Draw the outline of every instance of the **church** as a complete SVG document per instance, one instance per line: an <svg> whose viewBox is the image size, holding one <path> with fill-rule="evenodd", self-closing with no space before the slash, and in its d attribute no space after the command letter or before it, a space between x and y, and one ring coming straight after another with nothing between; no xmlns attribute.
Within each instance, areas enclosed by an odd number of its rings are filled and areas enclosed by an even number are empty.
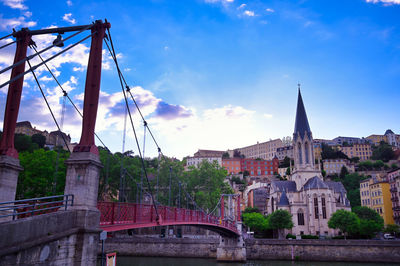
<svg viewBox="0 0 400 266"><path fill-rule="evenodd" d="M332 236L336 235L337 231L328 227L328 220L334 212L340 209L351 211L350 203L346 195L346 190L341 182L325 181L321 173L320 167L316 167L313 148L313 139L301 94L299 88L295 125L293 136L294 166L291 174L287 181L272 181L270 187L268 204L267 205L267 212L271 213L276 210L281 209L286 210L291 213L294 226L288 232L295 235L301 235L306 234L325 236Z"/></svg>

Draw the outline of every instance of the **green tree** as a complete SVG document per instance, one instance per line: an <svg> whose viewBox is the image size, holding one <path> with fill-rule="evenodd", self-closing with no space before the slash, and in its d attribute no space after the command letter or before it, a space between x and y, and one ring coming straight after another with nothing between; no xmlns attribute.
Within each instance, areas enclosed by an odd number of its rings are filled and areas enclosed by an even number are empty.
<svg viewBox="0 0 400 266"><path fill-rule="evenodd" d="M46 137L41 134L35 134L31 136L32 143L36 143L37 144L39 148L44 148L44 146L46 143Z"/></svg>
<svg viewBox="0 0 400 266"><path fill-rule="evenodd" d="M251 230L256 231L259 233L268 229L268 222L265 216L259 213L255 212L252 212L248 213L243 213L242 217L244 225L248 227L250 227Z"/></svg>
<svg viewBox="0 0 400 266"><path fill-rule="evenodd" d="M230 157L228 152L224 152L222 156L223 159L231 158Z"/></svg>
<svg viewBox="0 0 400 266"><path fill-rule="evenodd" d="M340 158L347 159L349 158L341 151L335 150L330 146L324 143L323 142L321 147L322 149L321 155L322 159L336 159Z"/></svg>
<svg viewBox="0 0 400 266"><path fill-rule="evenodd" d="M347 192L347 198L348 198L350 202L352 207L360 206L361 204L359 183L361 182L359 181L366 179L367 177L360 175L357 173L352 173L347 175L343 178L335 178L332 180L339 182L341 182L345 188Z"/></svg>
<svg viewBox="0 0 400 266"><path fill-rule="evenodd" d="M392 163L390 167L394 170L398 168L398 165L394 163Z"/></svg>
<svg viewBox="0 0 400 266"><path fill-rule="evenodd" d="M348 169L344 166L342 166L339 177L342 179L344 179L346 175L350 174L349 173Z"/></svg>
<svg viewBox="0 0 400 266"><path fill-rule="evenodd" d="M341 209L334 212L328 222L328 226L329 228L338 229L342 231L346 239L346 235L350 233L355 233L359 231L360 224L360 220L356 214L342 209Z"/></svg>
<svg viewBox="0 0 400 266"><path fill-rule="evenodd" d="M373 146L373 149L371 159L376 160L381 160L385 162L387 162L392 159L394 159L395 155L393 150L391 146L387 143L383 141L382 140L378 146Z"/></svg>
<svg viewBox="0 0 400 266"><path fill-rule="evenodd" d="M15 134L14 139L14 144L15 148L18 152L29 151L33 151L34 147L32 144L32 142L31 137L23 134Z"/></svg>
<svg viewBox="0 0 400 266"><path fill-rule="evenodd" d="M254 213L254 212L258 213L260 212L258 208L254 207L248 207L243 211L243 215L245 213Z"/></svg>
<svg viewBox="0 0 400 266"><path fill-rule="evenodd" d="M373 237L377 233L381 231L384 225L384 221L382 217L375 211L365 206L358 206L352 209L352 211L357 215L360 220L359 236L364 237L370 238Z"/></svg>
<svg viewBox="0 0 400 266"><path fill-rule="evenodd" d="M384 228L384 232L389 233L395 235L399 233L400 231L400 226L396 224L389 224Z"/></svg>
<svg viewBox="0 0 400 266"><path fill-rule="evenodd" d="M291 229L293 226L292 216L288 211L284 210L277 210L268 215L267 217L269 228L274 230L278 230L278 235L279 239L283 239L284 237L284 230L282 229Z"/></svg>
<svg viewBox="0 0 400 266"><path fill-rule="evenodd" d="M64 162L69 156L69 152L61 151L59 155L58 169L56 173L57 155L56 151L46 151L42 149L38 149L31 152L25 151L19 153L20 164L24 169L20 174L18 180L16 199L21 199L38 197L51 196L53 193L54 178L56 181L56 195L64 194L66 168Z"/></svg>

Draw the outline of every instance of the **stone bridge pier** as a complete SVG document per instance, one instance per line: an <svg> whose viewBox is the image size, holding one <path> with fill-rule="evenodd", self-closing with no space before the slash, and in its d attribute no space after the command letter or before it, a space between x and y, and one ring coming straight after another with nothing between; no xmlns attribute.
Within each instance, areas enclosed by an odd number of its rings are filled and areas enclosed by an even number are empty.
<svg viewBox="0 0 400 266"><path fill-rule="evenodd" d="M220 236L220 242L217 248L217 261L226 262L242 262L246 261L246 249L244 240L242 234L242 222L237 222L237 229L241 235L234 237Z"/></svg>

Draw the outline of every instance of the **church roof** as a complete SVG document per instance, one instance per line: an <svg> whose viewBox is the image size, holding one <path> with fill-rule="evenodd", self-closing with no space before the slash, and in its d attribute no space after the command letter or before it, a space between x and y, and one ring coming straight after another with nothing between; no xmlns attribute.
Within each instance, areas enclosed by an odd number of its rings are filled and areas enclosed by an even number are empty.
<svg viewBox="0 0 400 266"><path fill-rule="evenodd" d="M395 133L390 129L386 130L386 131L384 135L393 134Z"/></svg>
<svg viewBox="0 0 400 266"><path fill-rule="evenodd" d="M329 188L328 185L317 176L314 176L306 182L306 183L303 187L304 190L313 189L327 189Z"/></svg>
<svg viewBox="0 0 400 266"><path fill-rule="evenodd" d="M292 192L296 192L296 185L295 181L272 181L272 186L276 187L275 188L275 191L283 191Z"/></svg>
<svg viewBox="0 0 400 266"><path fill-rule="evenodd" d="M329 186L328 187L332 190L334 190L334 192L338 193L345 192L346 194L346 190L341 182L327 181L324 183Z"/></svg>
<svg viewBox="0 0 400 266"><path fill-rule="evenodd" d="M289 206L289 201L286 195L286 193L284 189L283 191L280 198L279 203L278 202L277 206Z"/></svg>
<svg viewBox="0 0 400 266"><path fill-rule="evenodd" d="M310 127L308 121L308 120L303 102L300 90L299 88L296 116L294 134L294 139L298 138L297 137L298 132L299 133L301 138L304 138L305 134L307 133L310 138L311 132Z"/></svg>

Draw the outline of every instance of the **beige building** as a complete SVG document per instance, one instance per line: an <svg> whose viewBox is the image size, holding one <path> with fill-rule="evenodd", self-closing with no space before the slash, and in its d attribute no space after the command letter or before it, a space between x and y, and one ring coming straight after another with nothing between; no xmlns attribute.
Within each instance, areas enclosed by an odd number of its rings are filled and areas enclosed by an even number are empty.
<svg viewBox="0 0 400 266"><path fill-rule="evenodd" d="M361 162L362 161L369 160L372 155L372 153L371 144L367 143L363 144L354 144L351 146L337 146L337 148L338 150L343 152L344 154L350 158L359 157Z"/></svg>
<svg viewBox="0 0 400 266"><path fill-rule="evenodd" d="M353 163L346 159L324 159L323 162L324 170L326 171L327 175L340 174L342 167L345 166L350 173L354 173L355 171L355 167Z"/></svg>
<svg viewBox="0 0 400 266"><path fill-rule="evenodd" d="M251 158L255 159L258 158L266 160L271 160L275 157L277 148L282 147L283 147L283 143L281 139L274 139L276 140L272 140L265 142L261 143L257 142L257 144L251 145L246 147L235 149L237 150L243 155L247 158Z"/></svg>
<svg viewBox="0 0 400 266"><path fill-rule="evenodd" d="M292 229L286 231L296 235L308 234L334 236L338 231L328 227L328 220L335 211L340 209L351 210L350 203L346 195L346 190L341 182L324 181L320 170L316 170L312 132L311 132L300 92L299 90L297 107L295 128L293 136L294 158L294 167L293 172L288 181L272 181L267 206L267 213L271 213L278 209L286 210L292 214L294 226Z"/></svg>
<svg viewBox="0 0 400 266"><path fill-rule="evenodd" d="M380 142L383 141L395 147L400 147L400 136L399 134L395 134L391 129L387 129L384 135L380 135L374 134L367 137L374 145L379 145Z"/></svg>

